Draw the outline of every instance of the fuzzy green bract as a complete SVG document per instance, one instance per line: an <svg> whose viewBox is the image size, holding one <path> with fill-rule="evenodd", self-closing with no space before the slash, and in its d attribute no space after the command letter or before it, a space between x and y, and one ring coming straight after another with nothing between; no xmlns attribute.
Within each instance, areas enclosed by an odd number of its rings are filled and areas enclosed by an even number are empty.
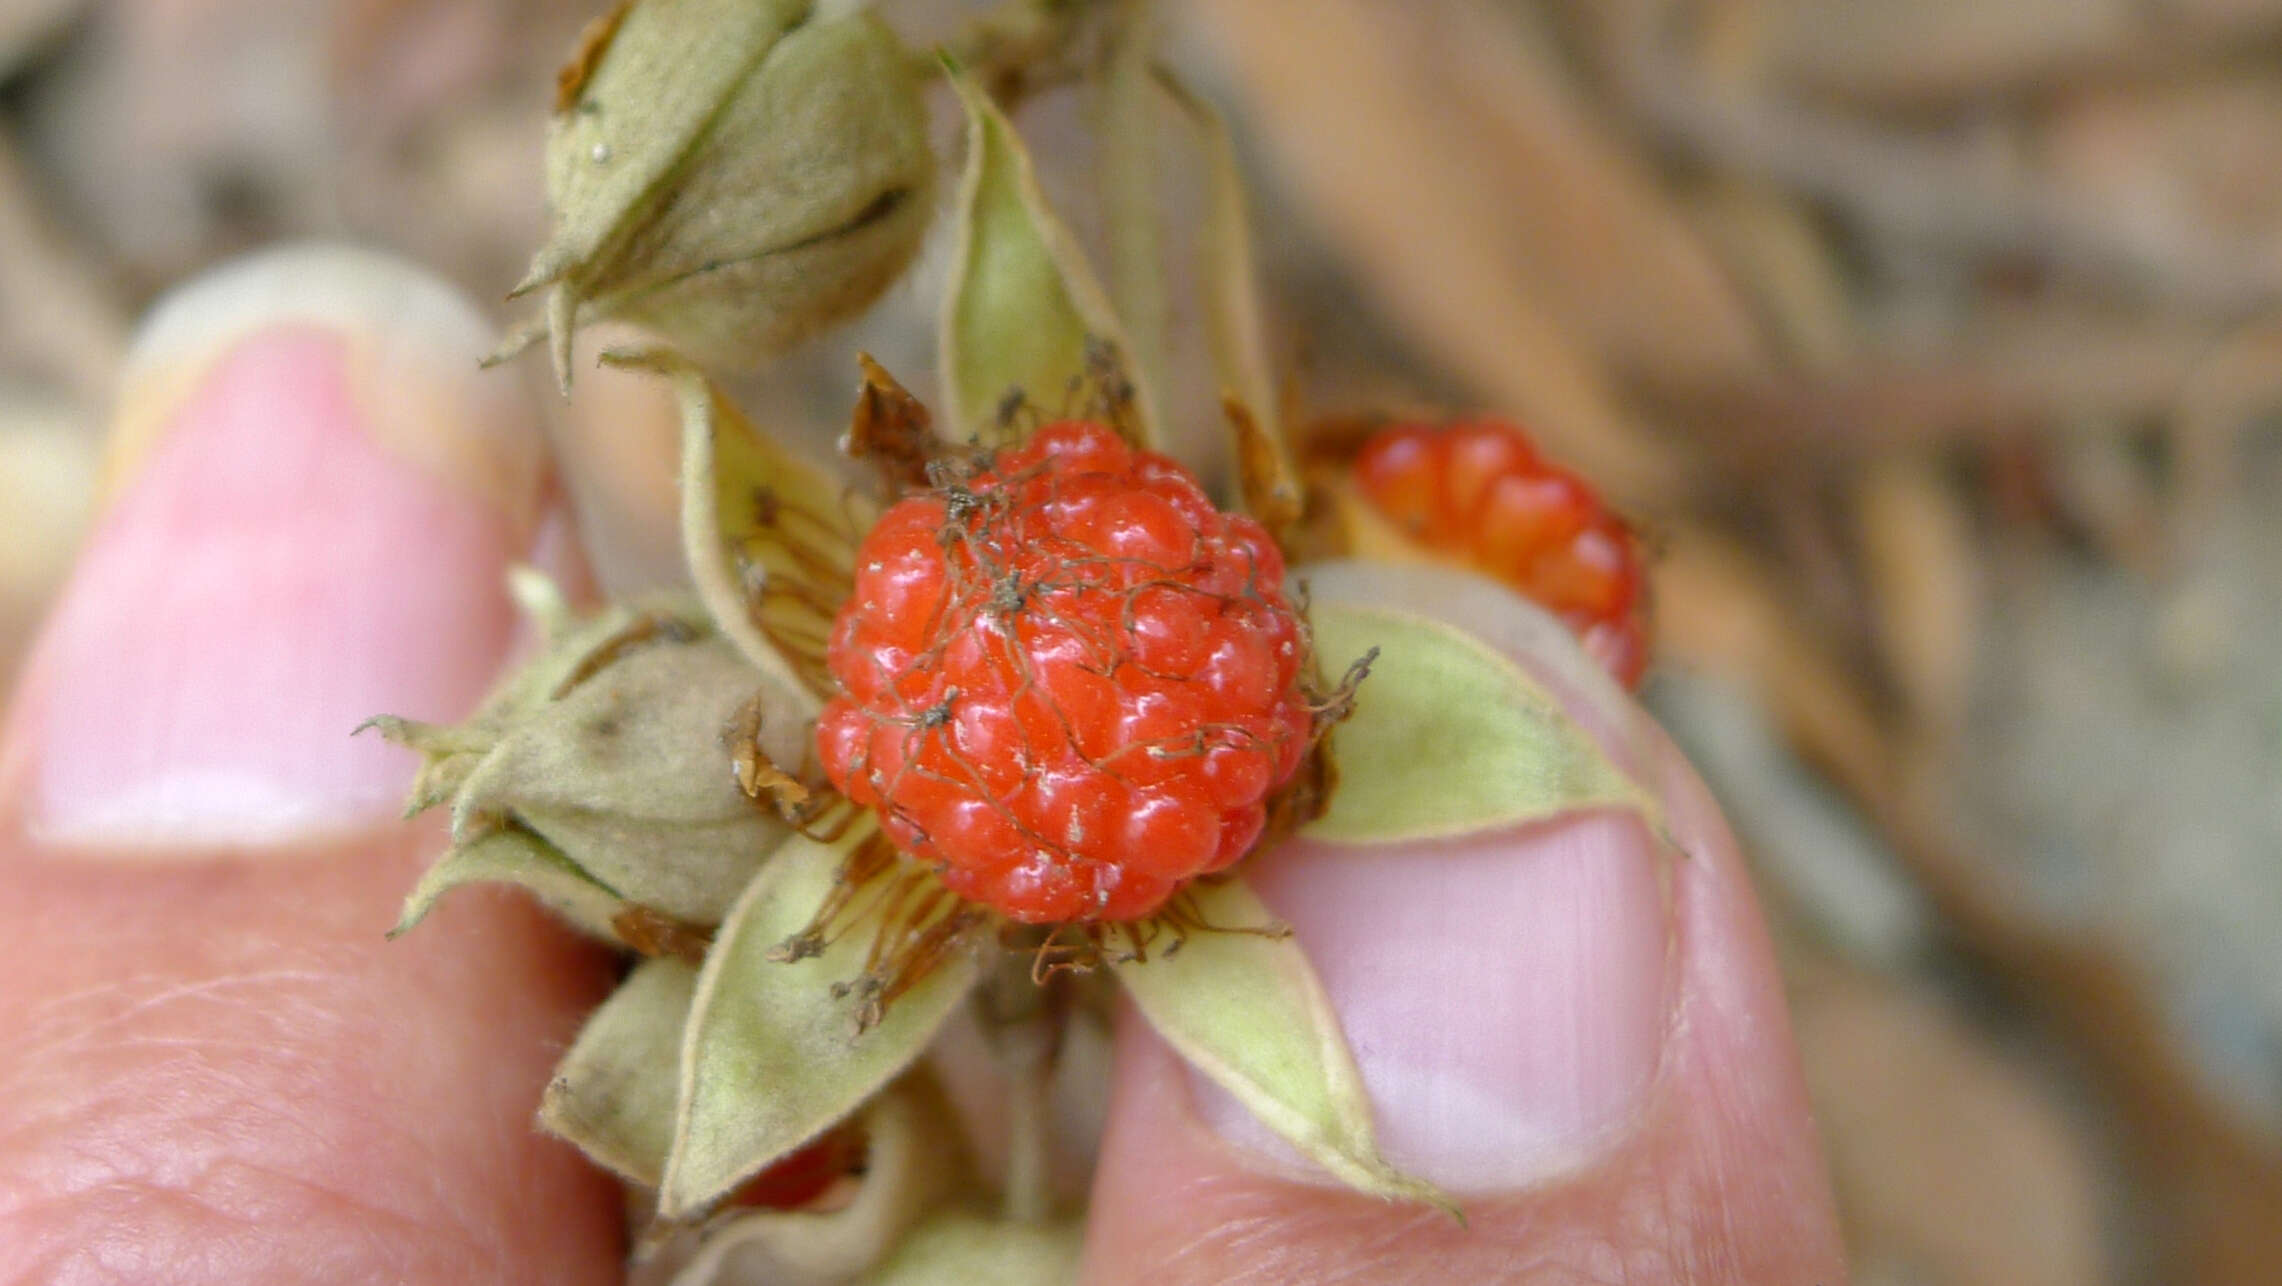
<svg viewBox="0 0 2282 1286"><path fill-rule="evenodd" d="M967 1218L948 1209L975 1181L947 1104L923 1074L900 1079L868 1103L857 1121L867 1142L863 1180L848 1205L835 1210L762 1210L721 1213L708 1223L700 1243L672 1279L671 1286L728 1286L733 1283L767 1282L798 1286L875 1282L914 1258L904 1242L921 1234L913 1226ZM1070 1279L1066 1273L1055 1277L956 1277L948 1280L1003 1286L1055 1286ZM1035 1240L1030 1229L984 1223L1014 1244L1027 1245Z"/></svg>
<svg viewBox="0 0 2282 1286"><path fill-rule="evenodd" d="M1339 780L1326 812L1303 832L1313 838L1348 843L1386 843L1447 837L1508 827L1595 807L1633 809L1653 823L1660 819L1653 797L1612 762L1589 733L1569 718L1553 695L1512 661L1460 628L1410 611L1367 603L1318 600L1309 612L1319 655L1334 659L1379 650L1350 717L1334 734Z"/></svg>
<svg viewBox="0 0 2282 1286"><path fill-rule="evenodd" d="M1273 916L1240 881L1197 887L1193 894L1200 919L1217 928L1189 935L1179 949L1117 964L1118 978L1153 1028L1189 1062L1246 1106L1258 1119L1327 1170L1358 1190L1388 1197L1428 1201L1455 1213L1455 1205L1431 1185L1402 1174L1378 1156L1368 1097L1335 1015L1299 940L1276 931Z"/></svg>
<svg viewBox="0 0 2282 1286"><path fill-rule="evenodd" d="M671 600L610 609L583 621L573 616L553 588L527 573L517 574L517 594L546 638L541 654L507 676L466 722L448 727L382 716L369 726L424 756L408 811L449 805L453 845L411 892L395 932L407 932L450 891L474 883L517 884L586 933L624 946L621 917L632 912L699 927L718 921L788 829L781 819L743 795L722 763L719 733L726 717L758 697L764 709L785 710L798 695L755 670L692 606ZM803 735L798 717L787 717L765 737L771 753L798 755Z"/></svg>
<svg viewBox="0 0 2282 1286"><path fill-rule="evenodd" d="M807 19L812 0L647 0L628 6L587 80L554 125L548 151L547 188L558 208L578 211L582 217L561 225L533 263L529 276L536 285L596 257L643 204L660 199L665 181L718 116L734 89L793 28ZM704 32L702 41L686 38L689 32Z"/></svg>
<svg viewBox="0 0 2282 1286"><path fill-rule="evenodd" d="M718 732L765 682L727 640L712 634L688 641L652 639L633 642L608 666L528 714L466 777L452 803L454 834L477 833L489 818L509 817L547 840L605 886L666 915L698 923L718 923L767 853L788 833L785 824L743 794L722 764ZM780 752L799 753L799 736L779 735Z"/></svg>
<svg viewBox="0 0 2282 1286"><path fill-rule="evenodd" d="M949 411L937 426L951 441L1010 446L1021 434L1003 415L1010 403L1025 400L1051 413L1102 376L1095 358L1124 351L1123 329L1084 257L1040 193L1028 152L1005 117L983 91L954 69L951 79L969 116L967 163L959 195L960 220L940 332L940 374ZM1156 445L1156 429L1146 390L1137 390L1134 424L1117 426L1145 446Z"/></svg>
<svg viewBox="0 0 2282 1286"><path fill-rule="evenodd" d="M1280 454L1280 473L1296 477L1281 430L1281 397L1259 295L1249 206L1235 148L1225 121L1211 103L1160 68L1156 81L1194 124L1206 160L1208 208L1201 235L1206 293L1202 312L1222 393L1244 406Z"/></svg>
<svg viewBox="0 0 2282 1286"><path fill-rule="evenodd" d="M659 1183L672 1139L679 1079L679 1055L696 982L696 969L676 959L662 958L640 964L588 1020L542 1096L540 1120L549 1130L574 1143L591 1158L627 1179L650 1187Z"/></svg>
<svg viewBox="0 0 2282 1286"><path fill-rule="evenodd" d="M791 962L776 957L775 950L805 928L833 889L847 851L871 832L868 824L858 824L832 846L797 835L777 851L722 927L700 975L682 1054L680 1107L660 1195L661 1212L671 1219L700 1211L748 1177L845 1117L918 1057L979 974L973 952L954 952L890 1006L876 1026L859 1033L859 1014L870 998L854 985L865 972L864 957L879 926L877 896L820 954Z"/></svg>
<svg viewBox="0 0 2282 1286"><path fill-rule="evenodd" d="M576 326L615 317L649 326L692 355L724 366L745 366L867 306L902 271L916 251L930 216L934 166L925 111L909 52L878 16L841 7L823 13L809 0L631 0L596 29L581 66L566 72L568 95L551 125L545 174L554 227L514 295L552 285L544 317L508 340L501 358L546 334L566 394L571 336Z"/></svg>
<svg viewBox="0 0 2282 1286"><path fill-rule="evenodd" d="M613 921L629 908L626 900L537 836L518 829L503 829L454 847L431 866L408 896L391 937L406 933L419 924L447 893L467 885L484 883L517 885L585 932L604 939L614 936Z"/></svg>
<svg viewBox="0 0 2282 1286"><path fill-rule="evenodd" d="M1055 1286L1075 1280L1082 1248L1082 1228L1076 1223L1045 1225L1013 1225L953 1211L936 1215L912 1229L891 1258L863 1278L863 1286L972 1286L977 1282L995 1286Z"/></svg>
<svg viewBox="0 0 2282 1286"><path fill-rule="evenodd" d="M667 352L607 353L610 365L657 371L669 380L679 401L682 425L680 526L685 558L701 599L713 620L752 662L796 697L802 718L812 718L831 682L822 661L833 615L851 577L855 549L877 514L877 506L829 470L759 431L697 367Z"/></svg>

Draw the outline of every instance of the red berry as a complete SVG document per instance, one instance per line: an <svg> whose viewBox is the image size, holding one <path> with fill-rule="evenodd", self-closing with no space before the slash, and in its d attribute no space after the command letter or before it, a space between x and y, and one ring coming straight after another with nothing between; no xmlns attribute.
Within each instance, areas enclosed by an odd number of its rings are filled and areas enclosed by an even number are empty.
<svg viewBox="0 0 2282 1286"><path fill-rule="evenodd" d="M868 1143L863 1131L854 1125L843 1125L791 1153L739 1186L725 1202L731 1207L759 1209L796 1209L816 1201L842 1178L861 1171L867 1161Z"/></svg>
<svg viewBox="0 0 2282 1286"><path fill-rule="evenodd" d="M1396 425L1379 431L1364 445L1355 462L1355 478L1372 506L1430 549L1451 555L1506 583L1565 620L1595 657L1627 686L1637 685L1647 663L1643 579L1635 538L1589 485L1568 471L1542 460L1519 428L1495 422L1462 422L1446 426Z"/></svg>
<svg viewBox="0 0 2282 1286"><path fill-rule="evenodd" d="M1306 631L1282 588L1283 560L1266 531L1250 518L1218 512L1191 473L1167 458L1132 448L1099 424L1052 424L963 483L899 501L859 549L854 589L834 626L827 662L841 689L820 717L817 746L826 774L846 796L881 813L885 830L912 857L939 865L950 890L1022 922L1121 921L1150 916L1188 880L1238 861L1260 837L1270 796L1296 773L1314 731L1313 706L1304 690Z"/></svg>

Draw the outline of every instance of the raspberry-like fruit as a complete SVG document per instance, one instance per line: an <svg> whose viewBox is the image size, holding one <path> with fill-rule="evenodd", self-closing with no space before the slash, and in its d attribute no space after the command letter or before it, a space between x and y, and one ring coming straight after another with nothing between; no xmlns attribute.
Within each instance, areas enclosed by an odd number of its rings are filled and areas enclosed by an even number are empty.
<svg viewBox="0 0 2282 1286"><path fill-rule="evenodd" d="M1643 578L1634 535L1589 485L1572 473L1539 457L1525 433L1506 423L1474 421L1438 426L1399 424L1380 430L1367 441L1354 462L1354 477L1370 503L1426 547L1449 554L1506 583L1565 620L1597 660L1627 686L1637 685L1647 663Z"/></svg>
<svg viewBox="0 0 2282 1286"><path fill-rule="evenodd" d="M911 857L938 864L950 890L1025 923L1124 921L1149 917L1189 879L1232 865L1259 840L1271 795L1294 775L1311 746L1316 710L1306 691L1308 636L1282 588L1284 560L1264 527L1247 517L1218 512L1189 471L1164 456L1133 449L1099 424L1054 423L964 481L905 498L886 512L859 549L853 591L834 624L826 659L842 691L822 712L817 739L824 772L846 796L879 812L885 832Z"/></svg>

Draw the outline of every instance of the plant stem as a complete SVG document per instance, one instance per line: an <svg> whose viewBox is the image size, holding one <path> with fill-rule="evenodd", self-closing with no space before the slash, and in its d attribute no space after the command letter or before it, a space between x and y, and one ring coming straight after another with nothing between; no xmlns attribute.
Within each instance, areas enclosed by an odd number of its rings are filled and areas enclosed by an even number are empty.
<svg viewBox="0 0 2282 1286"><path fill-rule="evenodd" d="M1002 1059L1008 1075L1009 1150L1003 1214L1009 1222L1036 1224L1046 1222L1051 1215L1052 1091L1053 1073L1052 1041L1042 1029L1007 1034L1013 1037L1002 1048Z"/></svg>
<svg viewBox="0 0 2282 1286"><path fill-rule="evenodd" d="M1157 24L1152 0L1118 0L1111 28L1110 45L1097 96L1098 174L1108 248L1110 293L1131 350L1127 355L1135 382L1144 390L1143 405L1164 408L1165 350L1170 314L1161 231L1157 164L1159 90L1153 80Z"/></svg>
<svg viewBox="0 0 2282 1286"><path fill-rule="evenodd" d="M1042 985L1031 980L1026 952L1007 952L1007 961L974 992L977 1015L1003 1073L1007 1097L1008 1146L1003 1215L1009 1222L1041 1224L1052 1216L1053 1092L1058 1054L1070 1004L1065 985L1052 978Z"/></svg>

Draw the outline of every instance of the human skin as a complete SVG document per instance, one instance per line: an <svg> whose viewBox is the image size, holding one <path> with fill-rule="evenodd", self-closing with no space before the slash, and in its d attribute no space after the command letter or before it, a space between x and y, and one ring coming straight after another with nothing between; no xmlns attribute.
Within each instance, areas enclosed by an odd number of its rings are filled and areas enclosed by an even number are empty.
<svg viewBox="0 0 2282 1286"><path fill-rule="evenodd" d="M410 759L349 729L380 710L439 720L464 715L517 643L502 569L532 556L575 570L534 414L513 380L472 369L489 336L466 304L413 269L361 252L321 247L275 252L186 285L147 323L120 389L104 515L27 664L0 745L0 1085L0 1282L607 1282L619 1279L625 1239L617 1187L532 1122L551 1064L610 982L609 961L516 896L484 890L454 897L406 944L380 936L441 835L396 817ZM1391 1158L1458 1194L1469 1221L1356 1196L1317 1181L1129 1016L1123 1022L1083 1269L1086 1282L1843 1282L1839 1240L1776 976L1746 872L1716 809L1672 747L1622 698L1572 693L1573 710L1662 794L1676 851L1635 823L1601 815L1404 851L1289 846L1261 864L1259 887L1314 955L1352 1037ZM1544 642L1499 605L1458 594L1439 606L1535 667Z"/></svg>

